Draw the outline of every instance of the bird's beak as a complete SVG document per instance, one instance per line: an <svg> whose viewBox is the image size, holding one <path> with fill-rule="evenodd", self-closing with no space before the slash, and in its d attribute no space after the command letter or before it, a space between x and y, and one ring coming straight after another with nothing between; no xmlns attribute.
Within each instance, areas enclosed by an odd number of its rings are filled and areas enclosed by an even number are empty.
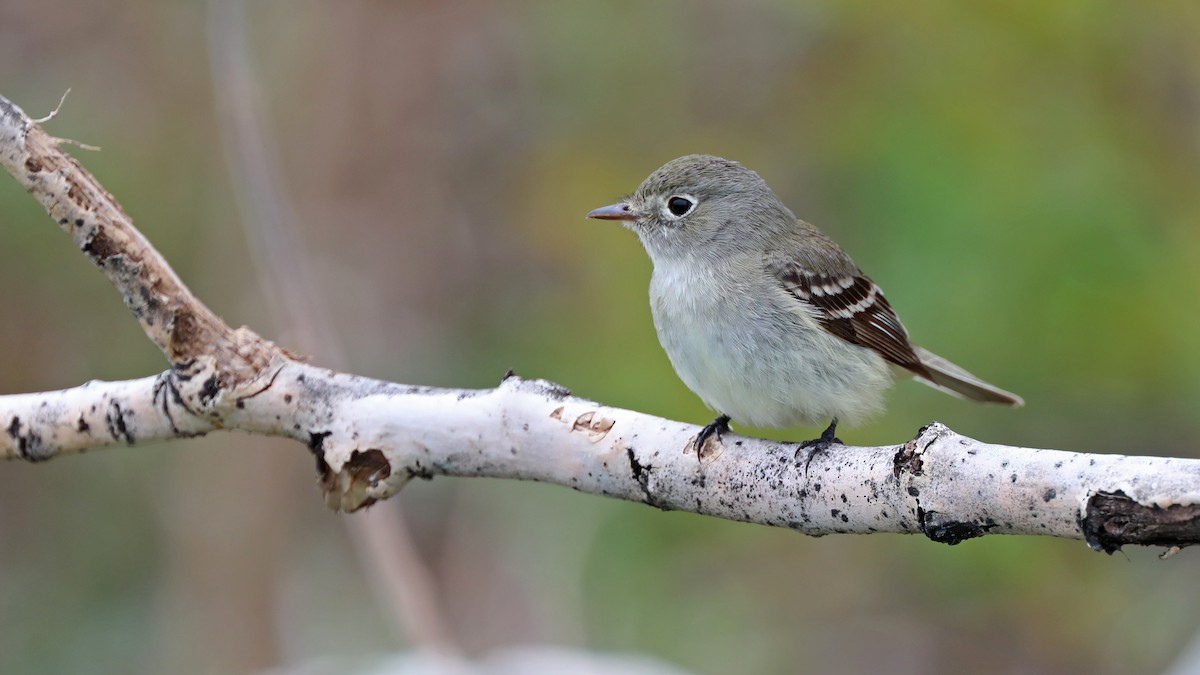
<svg viewBox="0 0 1200 675"><path fill-rule="evenodd" d="M616 204L610 205L595 209L587 214L587 218L609 220L621 220L628 221L637 220L627 203L622 202Z"/></svg>

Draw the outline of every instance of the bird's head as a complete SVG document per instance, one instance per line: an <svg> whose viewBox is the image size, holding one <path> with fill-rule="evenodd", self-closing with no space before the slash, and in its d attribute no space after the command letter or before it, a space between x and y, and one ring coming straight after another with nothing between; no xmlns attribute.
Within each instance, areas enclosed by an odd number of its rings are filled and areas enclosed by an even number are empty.
<svg viewBox="0 0 1200 675"><path fill-rule="evenodd" d="M763 246L760 242L782 228L794 227L795 217L778 199L758 174L736 162L709 155L689 155L670 161L652 173L635 192L618 203L596 209L587 214L589 218L620 221L638 235L652 260L656 262L695 255L716 256Z"/></svg>

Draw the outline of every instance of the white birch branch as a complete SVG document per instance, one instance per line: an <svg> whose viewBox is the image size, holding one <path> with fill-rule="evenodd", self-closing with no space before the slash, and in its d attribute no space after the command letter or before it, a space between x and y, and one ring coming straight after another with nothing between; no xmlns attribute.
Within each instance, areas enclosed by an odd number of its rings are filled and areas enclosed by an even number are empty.
<svg viewBox="0 0 1200 675"><path fill-rule="evenodd" d="M36 463L59 455L117 444L166 440L203 434L215 428L213 423L190 414L181 407L178 392L173 389L173 379L169 372L152 377L116 382L93 381L76 388L61 391L0 396L0 403L6 434L0 453L0 458L9 459L16 458Z"/></svg>
<svg viewBox="0 0 1200 675"><path fill-rule="evenodd" d="M920 534L950 545L983 534L1035 534L1084 539L1092 548L1112 552L1126 543L1180 547L1200 542L1200 460L1086 454L992 445L966 438L935 422L905 444L872 448L836 446L808 461L793 444L727 435L697 453L692 442L699 427L579 399L553 383L509 377L493 390L447 390L389 383L313 367L244 328L233 331L193 297L100 185L17 107L0 96L0 160L114 283L150 338L163 349L173 367L156 377L117 383L92 383L61 392L0 396L0 457L37 461L92 447L191 436L220 428L287 437L304 442L316 456L319 482L331 507L352 511L394 494L413 477L473 476L545 481L585 492L741 521L786 527L811 535L887 532Z"/></svg>

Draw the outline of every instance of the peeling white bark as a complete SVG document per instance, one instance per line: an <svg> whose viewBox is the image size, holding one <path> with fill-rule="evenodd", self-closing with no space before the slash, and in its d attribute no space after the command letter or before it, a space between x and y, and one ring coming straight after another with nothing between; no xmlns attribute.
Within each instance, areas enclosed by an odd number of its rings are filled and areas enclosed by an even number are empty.
<svg viewBox="0 0 1200 675"><path fill-rule="evenodd" d="M32 193L118 288L149 337L163 350L173 367L156 377L115 383L93 382L68 391L0 396L0 457L37 461L93 447L192 436L221 428L288 437L304 442L316 456L320 482L330 506L351 511L392 495L413 477L470 476L545 481L585 492L741 521L786 527L811 535L884 532L919 533L949 544L985 534L1037 534L1084 539L1094 548L1111 552L1128 543L1184 547L1200 541L1200 460L1083 454L985 444L959 435L936 422L902 445L864 448L835 446L811 459L792 444L727 435L706 444L698 456L693 441L700 428L570 396L565 389L547 382L510 377L493 390L451 390L394 384L309 366L245 328L232 330L195 299L99 184L16 107L0 96L0 162Z"/></svg>

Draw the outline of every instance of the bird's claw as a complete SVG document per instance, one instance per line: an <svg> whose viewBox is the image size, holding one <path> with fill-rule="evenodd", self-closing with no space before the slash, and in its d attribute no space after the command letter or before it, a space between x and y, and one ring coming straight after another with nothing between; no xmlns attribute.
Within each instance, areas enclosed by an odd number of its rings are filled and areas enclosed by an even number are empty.
<svg viewBox="0 0 1200 675"><path fill-rule="evenodd" d="M842 441L836 437L836 429L838 421L835 417L818 438L806 441L799 444L794 457L798 461L802 450L809 450L808 456L804 464L805 476L807 476L810 463L816 455L824 453L834 445L843 445Z"/></svg>
<svg viewBox="0 0 1200 675"><path fill-rule="evenodd" d="M698 460L702 459L704 455L704 449L709 440L714 436L720 443L722 434L730 430L729 423L731 418L727 415L722 414L709 424L704 427L697 435L694 440L694 444Z"/></svg>

